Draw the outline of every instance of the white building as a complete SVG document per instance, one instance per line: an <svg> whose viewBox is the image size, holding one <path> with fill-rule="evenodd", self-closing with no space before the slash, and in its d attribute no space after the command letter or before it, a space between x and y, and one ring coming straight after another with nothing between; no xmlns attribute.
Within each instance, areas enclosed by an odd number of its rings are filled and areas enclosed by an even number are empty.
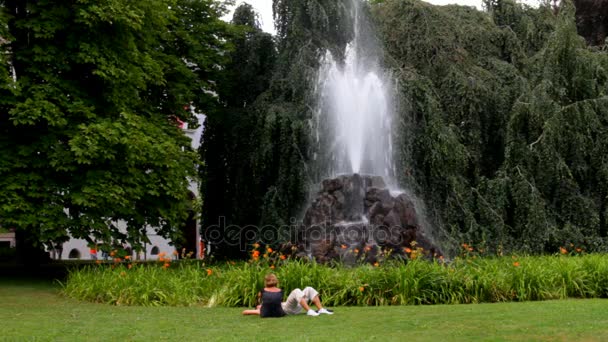
<svg viewBox="0 0 608 342"><path fill-rule="evenodd" d="M73 260L80 260L103 259L102 253L98 251L96 255L92 255L90 249L86 240L80 239L71 239L62 244L62 248L48 251L52 259ZM164 252L166 255L170 255L174 252L175 247L169 244L170 241L158 235L152 227L148 227L148 236L150 243L145 245L145 252L138 255L133 254L132 257L136 260L156 260L159 254ZM200 225L198 221L193 220L186 223L187 234L187 244L196 250L196 257L198 257L200 252L199 240L200 234ZM188 123L182 123L183 132L192 139L192 147L197 150L200 143L200 139L203 131L204 115L200 114L195 114L198 120L199 126L197 129L188 129ZM198 198L199 196L198 184L195 182L190 182L189 190ZM124 223L118 222L119 228L124 229Z"/></svg>

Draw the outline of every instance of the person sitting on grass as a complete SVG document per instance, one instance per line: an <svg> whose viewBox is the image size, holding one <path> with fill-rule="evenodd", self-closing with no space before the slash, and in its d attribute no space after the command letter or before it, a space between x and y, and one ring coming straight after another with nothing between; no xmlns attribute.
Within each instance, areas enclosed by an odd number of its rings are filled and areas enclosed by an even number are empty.
<svg viewBox="0 0 608 342"><path fill-rule="evenodd" d="M321 303L318 292L313 287L307 287L302 290L298 288L294 289L289 295L286 302L282 302L283 292L278 286L278 278L272 273L265 276L265 288L257 295L262 303L252 310L244 310L242 315L259 315L262 317L281 317L286 315L294 315L300 313L302 309L306 310L308 316L317 316L321 314L333 314L333 312L324 308ZM317 311L311 309L308 302L312 302L317 307Z"/></svg>

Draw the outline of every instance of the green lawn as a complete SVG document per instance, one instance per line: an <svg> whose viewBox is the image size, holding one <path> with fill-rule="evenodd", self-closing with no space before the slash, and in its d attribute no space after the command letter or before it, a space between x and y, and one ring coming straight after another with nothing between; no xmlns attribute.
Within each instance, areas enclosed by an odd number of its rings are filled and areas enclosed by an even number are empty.
<svg viewBox="0 0 608 342"><path fill-rule="evenodd" d="M229 308L180 307L120 307L80 302L60 296L57 287L48 282L27 280L0 280L0 340L16 341L35 340L103 341L124 340L148 341L169 340L179 341L254 340L335 340L456 341L488 340L545 341L608 341L608 300L568 300L541 302L459 305L380 307L337 307L333 316L308 317L304 315L275 319L261 319L255 316L240 316L241 309Z"/></svg>

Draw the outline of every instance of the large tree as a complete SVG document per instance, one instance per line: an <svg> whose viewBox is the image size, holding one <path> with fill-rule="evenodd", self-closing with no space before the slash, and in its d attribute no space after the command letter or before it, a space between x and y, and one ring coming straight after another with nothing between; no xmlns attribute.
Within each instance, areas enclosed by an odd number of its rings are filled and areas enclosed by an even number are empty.
<svg viewBox="0 0 608 342"><path fill-rule="evenodd" d="M107 242L112 239L127 241L136 246L145 238L147 226L155 227L161 235L171 236L184 220L189 208L188 181L196 176L196 155L190 148L190 143L175 123L177 118L192 122L190 105L204 110L214 103L214 82L224 58L226 25L219 18L225 11L224 5L212 0L157 0L139 1L117 0L75 0L57 1L35 0L0 1L3 12L2 38L3 56L2 82L0 100L0 225L16 228L18 233L34 243L61 240L69 236ZM118 221L126 223L126 234L117 227Z"/></svg>
<svg viewBox="0 0 608 342"><path fill-rule="evenodd" d="M205 198L202 210L202 224L206 236L219 248L213 248L216 256L234 257L241 254L239 246L247 242L240 237L246 232L241 227L258 224L260 215L261 197L266 191L266 177L253 177L251 171L257 157L255 152L258 147L255 126L264 119L265 113L257 109L256 100L259 95L268 89L274 68L276 57L276 50L273 36L262 31L257 19L257 15L251 5L244 3L235 10L232 21L237 33L232 39L233 49L227 56L229 60L218 83L218 93L221 105L208 113L200 151L204 163L201 168L202 192ZM228 225L237 229L227 229Z"/></svg>

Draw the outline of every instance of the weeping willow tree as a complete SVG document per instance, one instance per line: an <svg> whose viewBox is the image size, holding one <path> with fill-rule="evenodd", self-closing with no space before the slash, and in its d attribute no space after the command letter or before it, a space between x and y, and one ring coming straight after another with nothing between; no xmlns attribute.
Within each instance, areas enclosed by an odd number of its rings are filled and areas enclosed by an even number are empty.
<svg viewBox="0 0 608 342"><path fill-rule="evenodd" d="M555 252L559 246L575 245L591 250L605 250L606 224L606 179L608 152L606 148L607 117L605 107L607 57L604 51L588 48L576 30L573 7L566 2L562 5L557 16L549 5L534 9L503 0L486 2L487 14L467 7L452 6L436 7L409 0L382 1L374 7L374 17L400 86L401 94L399 132L401 148L400 162L401 182L416 189L426 200L435 218L435 223L452 242L470 242L493 251Z"/></svg>

